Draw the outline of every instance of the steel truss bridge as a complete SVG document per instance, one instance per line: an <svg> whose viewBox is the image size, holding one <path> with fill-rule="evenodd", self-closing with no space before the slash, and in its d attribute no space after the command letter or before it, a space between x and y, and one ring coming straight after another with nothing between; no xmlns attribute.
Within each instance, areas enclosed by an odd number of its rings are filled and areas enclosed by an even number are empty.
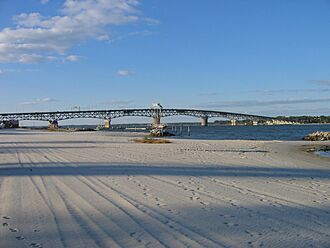
<svg viewBox="0 0 330 248"><path fill-rule="evenodd" d="M205 110L187 109L152 109L129 109L107 110L66 111L48 112L41 112L19 113L4 113L0 114L0 122L11 121L15 120L16 121L28 120L39 121L58 121L71 119L78 118L95 118L99 119L110 120L116 118L129 116L144 117L152 117L155 124L160 123L160 117L177 116L189 116L201 118L202 125L207 125L208 118L219 117L234 120L242 120L246 119L254 121L267 120L272 120L271 117L237 113L226 112Z"/></svg>

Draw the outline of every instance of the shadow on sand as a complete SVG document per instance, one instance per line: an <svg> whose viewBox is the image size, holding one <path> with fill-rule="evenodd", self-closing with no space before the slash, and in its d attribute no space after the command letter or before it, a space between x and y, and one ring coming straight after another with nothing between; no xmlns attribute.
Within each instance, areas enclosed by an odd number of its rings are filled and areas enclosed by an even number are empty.
<svg viewBox="0 0 330 248"><path fill-rule="evenodd" d="M235 177L255 177L288 178L315 178L330 179L330 170L326 169L306 169L284 168L276 168L249 166L221 166L217 165L204 167L196 166L183 166L163 165L157 166L134 164L111 164L89 163L60 163L57 167L56 163L24 163L24 167L17 164L0 164L0 176L73 176L77 175L92 176L96 175L123 176L127 175L156 176L190 176Z"/></svg>

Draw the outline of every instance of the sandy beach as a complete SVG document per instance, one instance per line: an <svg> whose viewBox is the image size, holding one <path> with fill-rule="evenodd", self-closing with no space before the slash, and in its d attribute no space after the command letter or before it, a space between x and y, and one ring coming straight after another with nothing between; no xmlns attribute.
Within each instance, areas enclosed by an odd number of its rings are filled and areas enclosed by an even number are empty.
<svg viewBox="0 0 330 248"><path fill-rule="evenodd" d="M171 144L139 144L132 142L132 138L141 134L98 132L74 132L70 133L23 130L0 130L0 247L48 247L53 248L70 247L330 247L330 160L304 151L301 145L318 144L329 145L330 142L229 141L182 140L174 139Z"/></svg>

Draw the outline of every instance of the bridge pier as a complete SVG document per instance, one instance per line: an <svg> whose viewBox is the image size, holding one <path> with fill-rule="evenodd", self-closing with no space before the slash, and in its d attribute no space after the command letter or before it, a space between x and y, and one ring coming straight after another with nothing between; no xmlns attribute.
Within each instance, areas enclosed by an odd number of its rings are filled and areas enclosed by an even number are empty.
<svg viewBox="0 0 330 248"><path fill-rule="evenodd" d="M49 120L48 123L49 121L48 126L48 128L51 129L55 129L59 128L58 121L59 120Z"/></svg>
<svg viewBox="0 0 330 248"><path fill-rule="evenodd" d="M231 118L231 124L232 126L236 126L237 125L237 121L234 117L232 120Z"/></svg>
<svg viewBox="0 0 330 248"><path fill-rule="evenodd" d="M3 121L4 127L7 128L18 128L19 126L19 121L17 120L10 120L6 121Z"/></svg>
<svg viewBox="0 0 330 248"><path fill-rule="evenodd" d="M208 117L206 116L202 116L201 119L201 126L208 126Z"/></svg>
<svg viewBox="0 0 330 248"><path fill-rule="evenodd" d="M153 118L153 123L151 123L155 126L156 126L160 125L161 121L160 120L161 118L159 114L155 114L152 118Z"/></svg>
<svg viewBox="0 0 330 248"><path fill-rule="evenodd" d="M105 129L109 129L111 126L111 118L108 118L104 120L104 127Z"/></svg>

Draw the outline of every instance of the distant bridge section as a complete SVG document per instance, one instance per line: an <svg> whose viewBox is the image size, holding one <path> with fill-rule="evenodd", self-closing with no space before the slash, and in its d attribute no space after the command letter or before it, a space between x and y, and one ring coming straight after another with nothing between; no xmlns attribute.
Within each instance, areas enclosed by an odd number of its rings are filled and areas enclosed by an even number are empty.
<svg viewBox="0 0 330 248"><path fill-rule="evenodd" d="M54 122L71 119L82 118L93 118L106 120L110 123L111 119L128 116L145 117L149 117L153 118L153 123L157 125L162 117L177 116L189 116L201 118L201 125L206 126L208 123L208 119L214 117L219 117L229 119L233 121L247 119L254 121L267 120L272 120L272 117L263 116L228 112L206 110L186 109L170 109L158 108L160 109L151 108L149 109L130 109L108 110L65 111L49 112L41 112L19 113L4 113L0 114L0 122L29 120Z"/></svg>

